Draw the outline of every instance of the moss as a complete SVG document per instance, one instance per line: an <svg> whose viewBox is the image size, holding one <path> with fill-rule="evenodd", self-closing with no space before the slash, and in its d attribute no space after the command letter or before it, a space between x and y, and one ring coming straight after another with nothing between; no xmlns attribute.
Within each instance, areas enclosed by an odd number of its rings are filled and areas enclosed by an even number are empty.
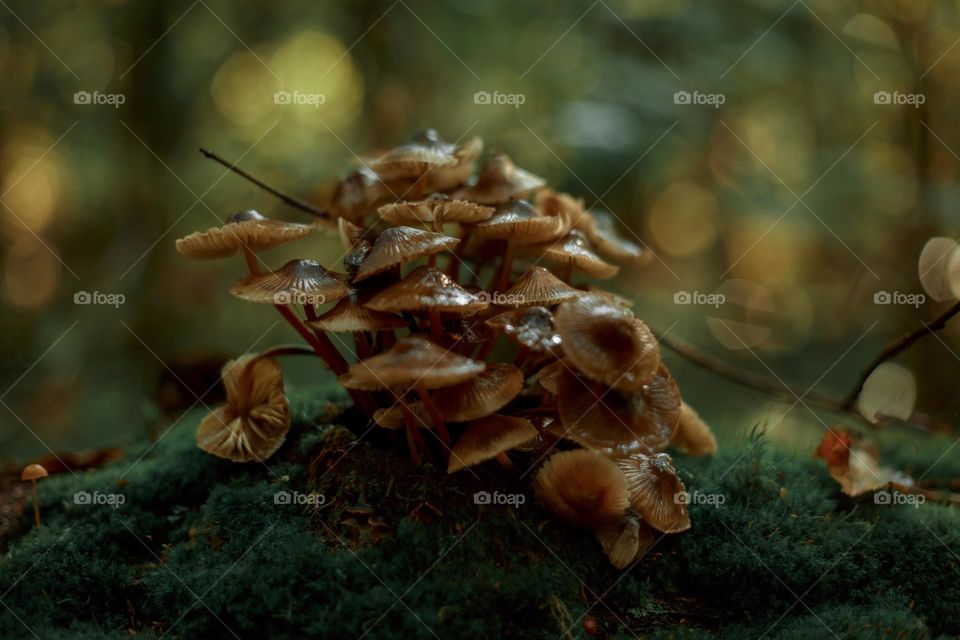
<svg viewBox="0 0 960 640"><path fill-rule="evenodd" d="M953 608L960 599L960 569L951 549L960 548L958 511L941 506L885 507L844 499L819 463L777 450L756 433L744 449L724 451L717 459L675 459L690 491L723 498L723 504L692 504L693 531L663 538L642 561L622 573L611 568L592 537L551 520L531 500L528 478L507 475L494 465L448 476L429 464L417 470L400 454L362 441L330 420L356 423L349 413L337 418L324 397L298 401L294 434L268 465L233 465L196 450L192 434L200 414L188 415L155 443L131 449L123 460L97 471L51 478L40 489L45 526L10 542L0 565L0 638L23 635L21 620L41 637L121 637L132 633L172 637L336 637L479 637L534 638L583 637L582 617L589 614L603 636L650 634L656 638L768 637L925 637L960 634ZM517 507L474 504L475 491L523 494L527 502ZM120 506L75 504L75 492L124 495Z"/></svg>

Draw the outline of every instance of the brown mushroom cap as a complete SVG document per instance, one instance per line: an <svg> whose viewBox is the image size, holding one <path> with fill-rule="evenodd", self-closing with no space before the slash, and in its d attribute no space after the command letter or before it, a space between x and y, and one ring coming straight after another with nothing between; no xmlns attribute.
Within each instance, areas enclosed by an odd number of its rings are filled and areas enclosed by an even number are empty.
<svg viewBox="0 0 960 640"><path fill-rule="evenodd" d="M626 516L623 520L595 531L595 535L612 565L618 569L622 569L638 559L657 541L652 529L638 518L634 516Z"/></svg>
<svg viewBox="0 0 960 640"><path fill-rule="evenodd" d="M710 455L717 450L717 441L709 426L702 420L695 410L685 402L681 402L681 408L677 428L670 442L689 455L696 456Z"/></svg>
<svg viewBox="0 0 960 640"><path fill-rule="evenodd" d="M555 325L563 340L565 358L586 376L622 391L633 391L656 375L660 362L660 352L655 336L643 322L635 318L632 312L604 296L593 294L586 294L558 306L555 317Z"/></svg>
<svg viewBox="0 0 960 640"><path fill-rule="evenodd" d="M534 203L536 208L545 215L554 216L564 216L569 219L572 228L581 230L588 235L594 224L591 214L585 210L583 199L574 197L568 194L556 192L551 189L545 189L537 193Z"/></svg>
<svg viewBox="0 0 960 640"><path fill-rule="evenodd" d="M566 218L543 215L537 211L526 201L519 200L500 204L491 218L477 224L473 228L474 234L479 237L513 241L522 244L543 243L560 237L569 229Z"/></svg>
<svg viewBox="0 0 960 640"><path fill-rule="evenodd" d="M505 363L494 363L488 365L485 371L471 380L448 388L433 399L443 418L452 422L468 421L487 416L499 410L515 398L524 387L524 376L522 371L514 365Z"/></svg>
<svg viewBox="0 0 960 640"><path fill-rule="evenodd" d="M392 203L381 206L378 211L382 219L391 224L432 224L435 230L440 230L445 222L457 222L469 224L487 220L494 214L494 208L458 199L452 200L444 198L433 197L417 202L404 202Z"/></svg>
<svg viewBox="0 0 960 640"><path fill-rule="evenodd" d="M394 180L384 181L371 169L365 166L361 166L338 182L329 207L330 211L339 217L355 223L359 222L380 203L388 199L399 197L410 189L413 184L413 179Z"/></svg>
<svg viewBox="0 0 960 640"><path fill-rule="evenodd" d="M453 248L459 243L459 239L439 233L432 232L406 226L398 226L384 230L377 238L371 250L358 269L354 280L360 281L395 266L429 255Z"/></svg>
<svg viewBox="0 0 960 640"><path fill-rule="evenodd" d="M665 533L677 533L689 529L691 524L686 504L685 486L674 469L670 456L664 453L649 456L637 454L625 459L617 460L617 464L626 476L629 488L630 506L637 511L650 526Z"/></svg>
<svg viewBox="0 0 960 640"><path fill-rule="evenodd" d="M461 198L483 204L498 204L513 199L518 199L545 185L544 179L520 168L516 167L512 160L505 153L493 152L488 158L474 183L466 186L455 193L455 197Z"/></svg>
<svg viewBox="0 0 960 640"><path fill-rule="evenodd" d="M266 248L293 241L314 232L315 226L274 220L269 219L253 210L238 213L228 218L223 226L211 228L202 232L195 232L176 241L176 248L183 255L198 259L211 259L225 257L236 253L244 247L254 250Z"/></svg>
<svg viewBox="0 0 960 640"><path fill-rule="evenodd" d="M21 480L28 481L34 480L48 476L48 472L42 465L35 463L25 466L21 474Z"/></svg>
<svg viewBox="0 0 960 640"><path fill-rule="evenodd" d="M562 343L561 335L554 329L553 320L553 314L543 306L531 306L505 312L489 318L486 322L487 326L500 331L523 346L539 353L555 351Z"/></svg>
<svg viewBox="0 0 960 640"><path fill-rule="evenodd" d="M592 224L583 231L595 247L602 253L616 260L626 262L645 262L652 257L652 253L639 244L620 235L615 217L611 213L601 210L595 210L591 212Z"/></svg>
<svg viewBox="0 0 960 640"><path fill-rule="evenodd" d="M279 364L271 358L259 358L254 353L228 362L223 368L222 375L227 397L226 404L218 407L201 421L196 434L197 446L208 453L237 462L261 461L270 457L283 443L290 426L291 418L289 407L283 389L283 376Z"/></svg>
<svg viewBox="0 0 960 640"><path fill-rule="evenodd" d="M346 276L327 270L314 260L295 258L276 271L259 274L253 274L235 283L230 290L231 294L245 300L258 303L291 305L298 304L310 304L317 305L336 302L353 292L346 282Z"/></svg>
<svg viewBox="0 0 960 640"><path fill-rule="evenodd" d="M429 310L470 314L485 309L489 304L476 295L467 291L449 276L434 267L424 265L418 267L399 282L378 293L366 303L366 306L377 311L392 312Z"/></svg>
<svg viewBox="0 0 960 640"><path fill-rule="evenodd" d="M543 267L533 266L526 271L517 281L514 285L499 295L511 305L520 306L536 305L549 306L555 305L578 296L583 292L566 284Z"/></svg>
<svg viewBox="0 0 960 640"><path fill-rule="evenodd" d="M429 170L423 177L427 191L444 192L457 188L467 181L473 172L475 162L483 150L483 140L478 137L473 137L457 146L453 154L456 160L453 165L435 166Z"/></svg>
<svg viewBox="0 0 960 640"><path fill-rule="evenodd" d="M373 310L354 303L348 298L343 298L333 308L307 324L313 328L334 333L369 332L400 329L407 326L407 322L401 317L391 314Z"/></svg>
<svg viewBox="0 0 960 640"><path fill-rule="evenodd" d="M618 521L624 514L629 504L629 495L626 477L614 461L588 450L578 449L554 454L543 466L537 475L534 484L536 496L545 509L574 526L594 530Z"/></svg>
<svg viewBox="0 0 960 640"><path fill-rule="evenodd" d="M555 361L541 368L538 374L538 382L543 388L553 395L559 394L559 377L566 366L561 359Z"/></svg>
<svg viewBox="0 0 960 640"><path fill-rule="evenodd" d="M340 217L337 222L338 235L345 250L351 249L364 238L366 232L365 228L350 221L346 218Z"/></svg>
<svg viewBox="0 0 960 640"><path fill-rule="evenodd" d="M404 428L406 424L405 413L402 406L398 403L390 407L377 409L374 413L373 420L377 425L385 429L392 430L396 430ZM420 428L432 428L432 420L430 415L424 404L420 401L408 402L407 406L413 414L415 419L414 422Z"/></svg>
<svg viewBox="0 0 960 640"><path fill-rule="evenodd" d="M585 378L575 375L565 368L559 374L557 385L558 412L561 424L554 423L548 428L552 433L572 440L585 447L602 451L611 456L621 457L634 452L653 453L665 449L676 427L680 410L679 390L666 368L661 367L657 375L648 383L636 391L621 392Z"/></svg>
<svg viewBox="0 0 960 640"><path fill-rule="evenodd" d="M344 387L354 389L373 390L386 388L407 390L412 387L420 387L428 389L444 387L464 382L480 374L486 367L485 363L454 353L424 338L417 336L406 336L386 351L351 365L348 372L339 378Z"/></svg>
<svg viewBox="0 0 960 640"><path fill-rule="evenodd" d="M572 229L564 236L554 241L527 245L523 247L524 252L539 256L551 262L558 264L569 264L578 269L589 276L599 279L608 279L614 277L619 271L619 267L606 262L595 253L587 237L580 230Z"/></svg>
<svg viewBox="0 0 960 640"><path fill-rule="evenodd" d="M522 418L493 414L471 422L457 441L450 455L447 472L452 473L496 457L497 455L537 437L538 431L529 421Z"/></svg>

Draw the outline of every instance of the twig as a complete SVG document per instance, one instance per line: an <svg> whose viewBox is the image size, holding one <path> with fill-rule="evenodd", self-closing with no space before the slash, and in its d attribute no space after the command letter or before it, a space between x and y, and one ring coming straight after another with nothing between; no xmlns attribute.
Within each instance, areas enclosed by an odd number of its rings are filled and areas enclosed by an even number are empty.
<svg viewBox="0 0 960 640"><path fill-rule="evenodd" d="M905 350L925 336L932 334L944 328L949 320L960 312L960 299L930 322L923 322L919 328L886 345L867 366L861 374L855 385L843 400L844 411L852 409L866 381L877 367Z"/></svg>
<svg viewBox="0 0 960 640"><path fill-rule="evenodd" d="M327 212L304 200L286 193L276 188L271 186L213 152L200 146L199 151L206 157L213 160L273 195L288 205L322 219L331 220L332 216Z"/></svg>
<svg viewBox="0 0 960 640"><path fill-rule="evenodd" d="M845 407L843 401L824 394L799 391L777 380L742 369L683 340L653 331L659 342L679 355L705 369L750 389L791 402L800 399L807 405L812 405L829 412L849 415L873 427L877 426L853 407ZM951 426L925 414L914 413L906 420L878 414L876 417L877 423L890 424L897 424L928 432L952 432Z"/></svg>

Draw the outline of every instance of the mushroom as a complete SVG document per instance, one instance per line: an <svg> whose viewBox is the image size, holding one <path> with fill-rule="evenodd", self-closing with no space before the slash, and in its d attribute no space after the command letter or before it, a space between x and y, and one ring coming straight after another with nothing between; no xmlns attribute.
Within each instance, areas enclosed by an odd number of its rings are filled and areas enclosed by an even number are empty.
<svg viewBox="0 0 960 640"><path fill-rule="evenodd" d="M316 260L296 259L288 262L276 271L251 275L235 283L230 290L231 294L247 301L268 304L293 305L299 304L312 306L335 302L350 294L352 290L346 282L346 276L326 270Z"/></svg>
<svg viewBox="0 0 960 640"><path fill-rule="evenodd" d="M487 326L496 331L501 331L509 338L517 342L521 347L521 352L518 356L518 360L525 358L528 352L541 353L552 353L558 349L562 343L561 335L554 329L553 315L546 307L536 306L530 306L508 311L489 318L486 322ZM493 346L492 338L488 343L488 348Z"/></svg>
<svg viewBox="0 0 960 640"><path fill-rule="evenodd" d="M606 297L593 294L584 294L559 306L554 319L554 323L563 340L565 358L587 377L622 391L633 391L647 382L657 373L660 362L660 354L656 338L647 326L635 317L631 311L615 303Z"/></svg>
<svg viewBox="0 0 960 640"><path fill-rule="evenodd" d="M552 395L557 395L559 392L559 378L565 366L562 360L557 360L540 369L537 380L541 386Z"/></svg>
<svg viewBox="0 0 960 640"><path fill-rule="evenodd" d="M685 402L681 402L680 413L677 428L670 442L688 455L697 456L709 455L715 452L717 448L717 441L709 426L704 422L693 408Z"/></svg>
<svg viewBox="0 0 960 640"><path fill-rule="evenodd" d="M618 233L616 220L612 213L602 210L595 210L589 213L591 224L583 230L593 245L602 253L613 259L625 262L632 262L641 263L649 261L652 257L652 252L632 241L623 237Z"/></svg>
<svg viewBox="0 0 960 640"><path fill-rule="evenodd" d="M386 229L376 239L371 250L360 265L353 280L361 281L374 275L413 260L453 248L459 243L459 239L439 233L431 232L407 226L399 226Z"/></svg>
<svg viewBox="0 0 960 640"><path fill-rule="evenodd" d="M523 418L493 414L471 422L458 440L451 453L448 463L447 474L452 473L494 458L505 468L512 469L513 465L506 454L508 450L538 437L538 432L531 422Z"/></svg>
<svg viewBox="0 0 960 640"><path fill-rule="evenodd" d="M527 245L523 247L524 252L538 256L563 267L561 279L569 281L573 268L578 269L587 275L599 279L608 279L614 277L619 271L619 267L608 263L601 259L594 251L589 241L582 231L573 228L564 236L554 241Z"/></svg>
<svg viewBox="0 0 960 640"><path fill-rule="evenodd" d="M450 144L442 140L436 130L430 128L412 138L409 142L370 159L365 163L383 180L416 179L416 191L422 191L427 188L436 191L444 191L455 187L467 179L472 170L473 162L479 155L483 146L482 140L477 137L471 138L461 145Z"/></svg>
<svg viewBox="0 0 960 640"><path fill-rule="evenodd" d="M533 266L528 269L514 285L502 293L500 297L515 306L525 306L534 305L551 306L575 298L583 292L570 286L555 276L547 269L537 266Z"/></svg>
<svg viewBox="0 0 960 640"><path fill-rule="evenodd" d="M377 293L365 305L371 309L382 312L425 311L429 314L432 340L440 343L442 338L440 318L440 312L449 312L463 314L473 314L486 308L489 304L478 296L465 290L454 279L434 267L424 265L417 268L399 282Z"/></svg>
<svg viewBox="0 0 960 640"><path fill-rule="evenodd" d="M382 180L375 171L366 166L362 165L338 182L328 208L334 214L353 223L362 222L365 216L380 203L404 193L414 185L414 180L410 179L402 180Z"/></svg>
<svg viewBox="0 0 960 640"><path fill-rule="evenodd" d="M222 371L222 377L226 393L226 403L216 408L201 421L195 438L199 448L216 456L238 462L262 461L267 459L283 444L291 422L289 406L283 390L283 375L279 364L272 358L249 354L225 364Z"/></svg>
<svg viewBox="0 0 960 640"><path fill-rule="evenodd" d="M557 409L561 424L553 423L547 429L554 434L572 440L585 447L601 451L620 458L634 452L651 453L662 451L667 445L677 425L680 409L679 390L666 368L661 366L656 376L640 389L630 392L621 392L575 374L566 368L560 370L557 382Z"/></svg>
<svg viewBox="0 0 960 640"><path fill-rule="evenodd" d="M656 539L653 531L649 526L634 515L628 515L621 521L604 527L595 531L595 535L614 568L623 569L641 556L655 543Z"/></svg>
<svg viewBox="0 0 960 640"><path fill-rule="evenodd" d="M630 506L639 513L650 526L665 533L677 533L689 529L691 524L686 504L687 500L684 485L673 467L671 457L663 452L652 456L635 454L616 463L625 475L629 486Z"/></svg>
<svg viewBox="0 0 960 640"><path fill-rule="evenodd" d="M569 220L563 217L546 216L536 210L528 202L517 200L499 205L491 218L474 226L472 231L477 237L482 238L502 240L506 242L506 250L504 254L496 291L503 291L508 287L515 249L518 244L531 244L548 242L560 237L569 229Z"/></svg>
<svg viewBox="0 0 960 640"><path fill-rule="evenodd" d="M417 336L408 336L399 340L389 350L351 365L347 374L340 376L340 382L346 388L371 390L378 389L388 389L402 392L396 396L403 407L408 406L401 396L406 392L415 389L433 419L435 428L444 444L449 445L449 437L443 419L430 397L428 390L462 383L479 375L487 366L483 363L452 352L424 338ZM415 461L419 460L416 450L415 442L419 435L413 425L413 415L408 413L408 443Z"/></svg>
<svg viewBox="0 0 960 640"><path fill-rule="evenodd" d="M407 323L404 319L396 315L373 310L355 303L348 298L343 298L330 310L306 324L316 330L338 333L352 333L357 347L357 353L360 358L368 357L371 353L371 345L367 339L366 332L387 332L406 327Z"/></svg>
<svg viewBox="0 0 960 640"><path fill-rule="evenodd" d="M616 463L609 458L585 449L558 452L549 458L537 474L534 483L535 494L542 505L557 517L577 527L593 530L615 523L623 516L629 505L629 492L626 478Z"/></svg>
<svg viewBox="0 0 960 640"><path fill-rule="evenodd" d="M269 219L253 210L236 213L228 218L223 226L211 228L202 232L195 232L176 241L176 249L185 256L198 259L210 259L226 257L242 251L252 271L256 271L256 262L252 252L257 249L267 248L292 241L307 236L315 230L314 226Z"/></svg>
<svg viewBox="0 0 960 640"><path fill-rule="evenodd" d="M524 386L524 376L521 370L512 364L502 363L488 364L486 369L476 377L466 382L446 388L444 393L434 399L438 410L445 419L454 422L468 421L490 415L504 407L518 395Z"/></svg>
<svg viewBox="0 0 960 640"><path fill-rule="evenodd" d="M405 426L405 410L399 405L395 405L390 407L378 409L373 415L373 419L376 424L384 429L393 430L397 430ZM407 407L416 419L417 424L421 427L427 427L431 417L421 401L415 401L407 403Z"/></svg>
<svg viewBox="0 0 960 640"><path fill-rule="evenodd" d="M516 166L506 153L499 152L492 152L488 158L475 181L455 192L454 197L472 201L483 204L497 204L524 197L533 191L546 185L544 179Z"/></svg>
<svg viewBox="0 0 960 640"><path fill-rule="evenodd" d="M21 480L26 481L31 481L32 485L33 493L34 518L36 529L41 527L37 479L49 476L47 470L40 464L34 463L26 466L23 470L21 476Z"/></svg>
<svg viewBox="0 0 960 640"><path fill-rule="evenodd" d="M432 197L425 200L414 202L404 202L392 203L381 206L378 211L382 219L391 224L431 224L435 231L441 231L445 222L458 222L466 224L477 223L488 219L494 214L494 208L459 199L451 200L444 197Z"/></svg>

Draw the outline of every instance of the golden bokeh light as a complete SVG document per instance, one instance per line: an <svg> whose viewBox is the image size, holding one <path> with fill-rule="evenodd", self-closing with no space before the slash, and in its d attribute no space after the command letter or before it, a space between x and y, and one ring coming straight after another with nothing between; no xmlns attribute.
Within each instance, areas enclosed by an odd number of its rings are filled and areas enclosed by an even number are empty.
<svg viewBox="0 0 960 640"><path fill-rule="evenodd" d="M713 246L718 234L717 200L712 193L691 182L675 182L667 187L655 200L649 212L649 226L652 236L661 250L669 255L677 257L689 257L700 253Z"/></svg>
<svg viewBox="0 0 960 640"><path fill-rule="evenodd" d="M242 51L229 56L215 73L211 86L211 94L218 110L231 122L244 127L255 125L273 114L274 107L273 96L279 84L262 62L252 52Z"/></svg>
<svg viewBox="0 0 960 640"><path fill-rule="evenodd" d="M61 267L59 261L51 252L57 250L51 239L42 240L26 234L11 245L5 258L3 273L3 298L10 305L24 309L32 309L44 306L51 300L56 291L60 278Z"/></svg>

